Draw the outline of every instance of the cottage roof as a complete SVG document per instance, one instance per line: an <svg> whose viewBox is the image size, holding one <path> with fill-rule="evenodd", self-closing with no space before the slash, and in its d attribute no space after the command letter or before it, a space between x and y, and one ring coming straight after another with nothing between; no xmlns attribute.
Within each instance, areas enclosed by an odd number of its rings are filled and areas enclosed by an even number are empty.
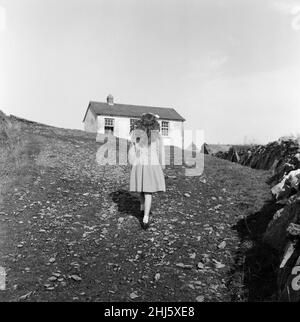
<svg viewBox="0 0 300 322"><path fill-rule="evenodd" d="M185 121L185 119L172 108L155 107L147 106L143 106L123 104L119 104L115 103L112 105L102 102L98 102L90 101L87 111L88 111L89 107L96 115L117 116L137 118L141 117L142 114L148 112L159 115L160 119L180 121ZM86 113L83 121L84 123L87 112Z"/></svg>

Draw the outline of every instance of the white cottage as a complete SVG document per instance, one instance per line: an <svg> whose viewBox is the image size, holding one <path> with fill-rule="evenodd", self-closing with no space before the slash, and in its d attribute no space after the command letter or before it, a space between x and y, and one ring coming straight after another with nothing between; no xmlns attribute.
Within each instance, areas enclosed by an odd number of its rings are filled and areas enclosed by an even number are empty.
<svg viewBox="0 0 300 322"><path fill-rule="evenodd" d="M116 136L121 138L128 139L129 137L130 125L144 113L150 112L159 115L159 121L161 130L161 134L164 140L165 145L172 145L180 147L183 147L184 133L184 123L185 119L177 113L175 109L171 108L152 107L123 104L118 104L114 103L113 95L108 95L106 103L102 102L90 102L83 120L85 131L103 134L110 132Z"/></svg>

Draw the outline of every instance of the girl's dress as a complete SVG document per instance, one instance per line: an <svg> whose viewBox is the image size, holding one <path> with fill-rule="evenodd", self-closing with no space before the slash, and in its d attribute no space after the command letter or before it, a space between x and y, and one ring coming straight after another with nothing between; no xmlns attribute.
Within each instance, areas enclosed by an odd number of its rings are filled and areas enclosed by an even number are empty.
<svg viewBox="0 0 300 322"><path fill-rule="evenodd" d="M158 134L156 139L148 145L148 140L140 139L140 142L136 137L133 141L129 150L129 161L132 166L130 176L130 191L135 192L145 192L151 193L155 192L166 191L164 174L163 173L162 166L164 166L164 148L161 136Z"/></svg>

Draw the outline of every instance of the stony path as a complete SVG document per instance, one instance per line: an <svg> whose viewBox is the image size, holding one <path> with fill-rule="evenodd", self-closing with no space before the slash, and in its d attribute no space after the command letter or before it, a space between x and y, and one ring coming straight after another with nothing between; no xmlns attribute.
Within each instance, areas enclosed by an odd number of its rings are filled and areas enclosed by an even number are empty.
<svg viewBox="0 0 300 322"><path fill-rule="evenodd" d="M95 161L97 147L94 141L81 138L58 137L50 134L35 135L28 161L15 175L15 182L5 194L0 208L1 243L5 245L1 253L1 263L7 271L7 290L0 292L0 300L5 301L200 301L223 301L240 300L233 293L232 282L237 253L240 247L240 237L234 227L243 217L259 210L270 196L266 182L269 172L257 171L206 155L204 175L197 177L185 177L181 168L166 168L167 193L155 195L151 227L148 231L141 230L138 197L128 192L128 166L99 166ZM243 288L242 280L237 287Z"/></svg>

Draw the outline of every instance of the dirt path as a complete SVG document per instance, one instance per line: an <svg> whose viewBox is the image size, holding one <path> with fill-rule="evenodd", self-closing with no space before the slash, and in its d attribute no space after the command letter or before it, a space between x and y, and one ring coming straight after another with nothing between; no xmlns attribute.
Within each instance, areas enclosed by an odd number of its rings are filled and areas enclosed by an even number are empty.
<svg viewBox="0 0 300 322"><path fill-rule="evenodd" d="M2 262L7 272L7 290L0 292L0 301L193 301L197 300L212 301L246 300L243 281L237 282L235 269L237 253L240 249L241 237L235 226L246 216L259 211L270 197L267 184L268 172L255 170L212 157L206 156L204 174L200 177L184 177L182 169L167 169L167 193L155 196L150 230L144 231L140 228L137 196L128 192L128 166L98 166L95 161L97 145L91 140L39 136L35 143L40 147L32 152L30 162L19 172L13 187L5 194L0 221L1 227L6 227L5 247L1 249Z"/></svg>

